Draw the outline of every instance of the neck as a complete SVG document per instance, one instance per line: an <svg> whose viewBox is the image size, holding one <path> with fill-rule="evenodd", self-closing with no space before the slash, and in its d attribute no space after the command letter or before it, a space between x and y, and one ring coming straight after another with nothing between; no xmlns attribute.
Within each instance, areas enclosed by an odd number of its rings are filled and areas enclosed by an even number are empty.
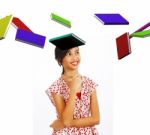
<svg viewBox="0 0 150 135"><path fill-rule="evenodd" d="M63 75L64 76L68 78L72 78L79 74L78 70L68 70L70 71L65 71Z"/></svg>

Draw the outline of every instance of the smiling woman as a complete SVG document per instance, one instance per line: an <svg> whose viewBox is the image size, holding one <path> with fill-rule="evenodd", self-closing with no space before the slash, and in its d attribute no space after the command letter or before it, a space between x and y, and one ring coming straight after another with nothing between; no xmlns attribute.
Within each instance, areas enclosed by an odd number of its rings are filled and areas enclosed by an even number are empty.
<svg viewBox="0 0 150 135"><path fill-rule="evenodd" d="M80 48L76 47L75 48L68 50L63 51L63 55L64 53L65 55L62 60L61 56L58 56L61 54L59 50L58 49L57 47L55 51L56 53L57 54L59 55L55 57L57 57L56 60L58 60L59 65L62 65L63 62L63 72L64 74L64 69L71 69L72 70L77 68L80 63L80 58L79 49Z"/></svg>
<svg viewBox="0 0 150 135"><path fill-rule="evenodd" d="M98 135L98 131L95 127L95 125L99 124L100 120L99 107L96 92L96 87L98 86L94 81L87 77L80 74L78 70L78 67L80 63L81 58L79 48L77 44L76 47L72 47L68 49L63 50L57 47L55 49L55 58L57 61L59 65L63 67L63 71L61 76L46 90L46 92L56 109L57 113L57 119L53 122L51 123L50 127L54 129L53 134L54 135L62 135L66 134L70 135L75 134L94 135Z"/></svg>

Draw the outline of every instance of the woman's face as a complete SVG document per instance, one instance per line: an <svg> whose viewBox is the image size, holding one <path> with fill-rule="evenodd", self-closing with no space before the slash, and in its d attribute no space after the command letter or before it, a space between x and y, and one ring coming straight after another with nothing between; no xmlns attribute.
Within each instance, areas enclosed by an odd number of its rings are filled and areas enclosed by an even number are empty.
<svg viewBox="0 0 150 135"><path fill-rule="evenodd" d="M70 70L74 70L78 68L78 66L80 63L81 58L80 57L79 48L77 47L76 47L69 49L69 50L63 59L62 64L65 70L67 69Z"/></svg>

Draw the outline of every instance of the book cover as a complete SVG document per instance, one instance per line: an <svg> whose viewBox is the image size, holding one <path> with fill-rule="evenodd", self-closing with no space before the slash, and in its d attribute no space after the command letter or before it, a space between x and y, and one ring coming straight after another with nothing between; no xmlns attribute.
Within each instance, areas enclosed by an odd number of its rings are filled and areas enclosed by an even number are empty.
<svg viewBox="0 0 150 135"><path fill-rule="evenodd" d="M149 30L139 31L141 32L136 32L130 35L132 37L138 37L143 38L149 36L150 36L150 28Z"/></svg>
<svg viewBox="0 0 150 135"><path fill-rule="evenodd" d="M139 32L144 30L148 27L150 26L150 22L149 22L134 32L135 34L135 32Z"/></svg>
<svg viewBox="0 0 150 135"><path fill-rule="evenodd" d="M71 22L68 20L57 15L53 13L50 14L52 15L50 15L52 20L53 20L66 26L70 28L71 26Z"/></svg>
<svg viewBox="0 0 150 135"><path fill-rule="evenodd" d="M13 17L14 16L10 15L5 17L1 19L0 20L0 39L6 38L5 37L8 30Z"/></svg>
<svg viewBox="0 0 150 135"><path fill-rule="evenodd" d="M126 56L130 54L131 53L131 49L129 37L129 33L124 33L124 34L120 36L117 38L116 39L116 43L117 49L118 59L121 59Z"/></svg>
<svg viewBox="0 0 150 135"><path fill-rule="evenodd" d="M21 29L31 32L33 32L29 29L30 28L26 26L19 18L15 17L13 17L12 22L13 26L18 29L18 28Z"/></svg>
<svg viewBox="0 0 150 135"><path fill-rule="evenodd" d="M101 21L104 25L126 25L130 23L124 18L124 17L119 14L95 14L96 18Z"/></svg>
<svg viewBox="0 0 150 135"><path fill-rule="evenodd" d="M46 37L41 35L26 31L21 29L17 29L17 31L15 39L16 40L24 42L30 44L43 48L44 46Z"/></svg>
<svg viewBox="0 0 150 135"><path fill-rule="evenodd" d="M84 45L85 43L86 42L74 34L73 33L69 33L71 34L68 34L57 37L50 39L49 42L53 44L63 50L72 48L78 46Z"/></svg>

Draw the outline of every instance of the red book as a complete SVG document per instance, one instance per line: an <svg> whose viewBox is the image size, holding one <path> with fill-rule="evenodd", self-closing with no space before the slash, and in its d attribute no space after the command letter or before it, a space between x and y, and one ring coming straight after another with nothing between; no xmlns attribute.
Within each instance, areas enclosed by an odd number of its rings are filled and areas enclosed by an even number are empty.
<svg viewBox="0 0 150 135"><path fill-rule="evenodd" d="M76 95L78 98L79 99L81 99L81 92L77 92Z"/></svg>
<svg viewBox="0 0 150 135"><path fill-rule="evenodd" d="M13 18L12 22L14 26L18 29L18 28L29 32L33 32L19 19L20 18L14 17Z"/></svg>
<svg viewBox="0 0 150 135"><path fill-rule="evenodd" d="M126 56L130 54L131 53L131 49L129 37L129 33L124 33L124 34L120 36L117 38L116 39L117 51L118 55L118 59L121 59Z"/></svg>

